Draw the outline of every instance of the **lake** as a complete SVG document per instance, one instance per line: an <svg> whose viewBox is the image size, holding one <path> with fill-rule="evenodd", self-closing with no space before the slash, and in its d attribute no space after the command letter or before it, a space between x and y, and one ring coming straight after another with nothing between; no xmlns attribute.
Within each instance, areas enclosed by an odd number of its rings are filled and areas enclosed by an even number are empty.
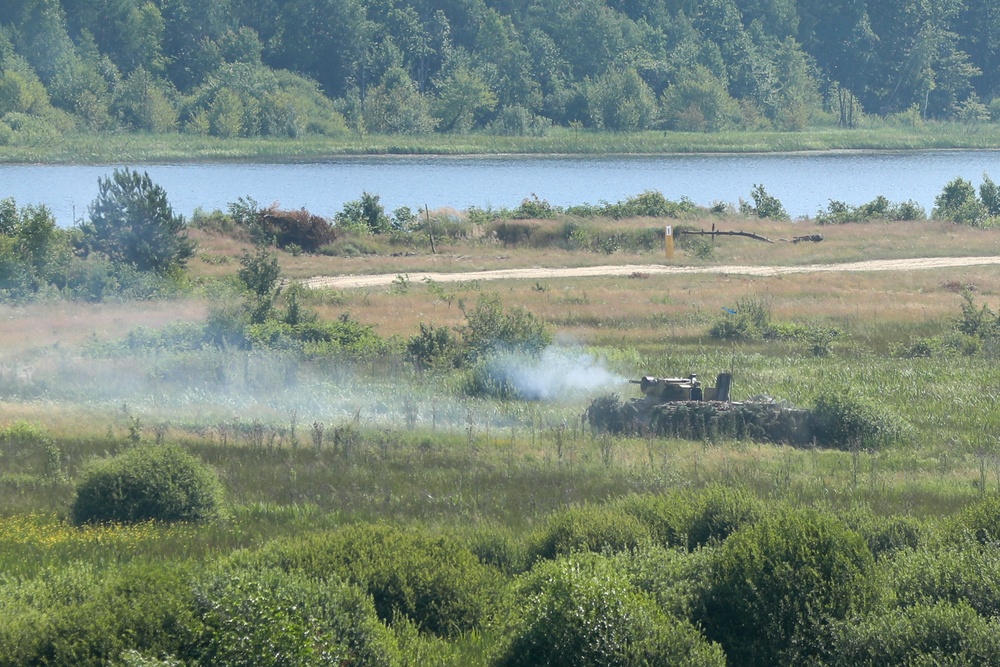
<svg viewBox="0 0 1000 667"><path fill-rule="evenodd" d="M934 200L948 181L960 176L978 185L986 172L1000 183L1000 151L943 151L861 152L641 156L349 157L306 163L213 163L122 165L147 171L156 183L164 187L175 210L189 217L197 209L225 209L228 203L248 194L263 205L278 202L284 208L304 208L329 218L364 191L378 194L389 212L403 205L415 210L424 208L514 207L533 194L558 206L605 201L614 202L647 190L658 190L670 199L688 198L700 205L749 199L754 184L761 184L782 202L792 217L813 216L833 198L856 206L882 194L895 202L913 200L930 213ZM69 226L86 215L88 206L97 195L99 177L110 175L116 165L0 165L0 197L14 197L19 205L44 204L54 211L60 225Z"/></svg>

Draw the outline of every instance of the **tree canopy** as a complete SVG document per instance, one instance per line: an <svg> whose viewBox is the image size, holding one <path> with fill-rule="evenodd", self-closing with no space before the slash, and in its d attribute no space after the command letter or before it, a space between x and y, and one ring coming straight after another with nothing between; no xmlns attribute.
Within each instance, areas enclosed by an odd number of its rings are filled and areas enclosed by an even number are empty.
<svg viewBox="0 0 1000 667"><path fill-rule="evenodd" d="M494 131L534 133L555 125L625 131L651 128L709 131L731 128L799 129L820 120L852 127L863 114L979 122L1000 115L999 14L988 0L949 0L931 3L914 0L582 0L570 3L553 0L229 0L207 3L183 0L0 0L0 144L38 140L70 131L99 132L117 130L211 134L219 137L347 133L348 129L389 133Z"/></svg>

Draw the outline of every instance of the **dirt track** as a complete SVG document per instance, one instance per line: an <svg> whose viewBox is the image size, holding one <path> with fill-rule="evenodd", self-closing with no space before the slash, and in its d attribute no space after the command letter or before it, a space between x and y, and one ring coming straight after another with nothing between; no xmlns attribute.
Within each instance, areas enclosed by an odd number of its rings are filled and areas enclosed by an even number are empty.
<svg viewBox="0 0 1000 667"><path fill-rule="evenodd" d="M825 272L911 271L1000 264L1000 256L978 257L946 257L864 261L851 263L786 266L746 266L730 265L708 266L670 266L658 264L642 265L616 265L564 268L525 268L451 273L425 272L405 274L412 283L428 279L438 282L478 281L509 279L540 279L566 277L615 276L639 274L722 274L764 276ZM389 274L318 276L303 281L303 285L310 288L345 289L388 285L398 279L399 273Z"/></svg>

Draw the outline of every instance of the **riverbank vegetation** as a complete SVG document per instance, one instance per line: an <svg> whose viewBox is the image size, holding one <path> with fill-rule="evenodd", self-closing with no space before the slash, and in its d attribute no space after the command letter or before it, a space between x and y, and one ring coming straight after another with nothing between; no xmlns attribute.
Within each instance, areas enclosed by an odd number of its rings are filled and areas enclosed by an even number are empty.
<svg viewBox="0 0 1000 667"><path fill-rule="evenodd" d="M762 186L742 204L705 209L649 191L623 200L559 208L533 196L511 210L385 211L376 196L364 192L331 221L242 199L179 226L160 190L133 171L107 178L90 227L58 230L43 207L0 206L6 281L29 275L37 288L5 281L0 350L0 665L533 665L537 664L836 665L944 662L997 665L998 567L1000 277L993 267L761 275L633 273L627 276L445 282L411 280L411 271L663 262L664 225L674 226L677 265L800 266L862 260L983 255L998 242L993 181L946 183L932 212L880 198L856 208L833 203L817 218L789 221ZM733 397L816 408L830 439L797 447L691 428L673 437L593 431L580 418L594 397L633 397L627 378L733 372ZM296 280L330 272L396 274L390 285L352 289L304 289ZM713 227L750 230L773 241L694 235ZM104 288L76 293L74 274Z"/></svg>
<svg viewBox="0 0 1000 667"><path fill-rule="evenodd" d="M486 0L429 5L404 1L314 0L307 2L126 2L36 0L0 4L0 146L5 160L69 160L290 157L373 152L658 152L678 150L782 150L997 145L995 124L1000 116L990 39L995 20L979 0L962 0L940 10L906 0L886 3L788 3L735 0L625 4L595 0L568 5L538 0L515 6Z"/></svg>

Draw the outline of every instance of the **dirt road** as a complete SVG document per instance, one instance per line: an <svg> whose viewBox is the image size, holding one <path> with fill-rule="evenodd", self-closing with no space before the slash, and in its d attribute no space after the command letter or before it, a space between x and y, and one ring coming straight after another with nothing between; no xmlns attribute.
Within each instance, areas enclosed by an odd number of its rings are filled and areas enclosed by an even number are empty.
<svg viewBox="0 0 1000 667"><path fill-rule="evenodd" d="M509 279L541 279L567 277L612 276L626 276L634 274L721 274L763 276L826 272L852 272L907 271L1000 264L1000 256L945 257L863 261L850 263L785 266L748 266L730 265L708 266L671 266L658 264L642 265L616 265L563 268L526 268L452 273L424 272L406 274L410 282L420 282L429 279L436 282L481 281ZM344 289L390 285L400 274L392 274L318 276L303 281L303 285L310 288Z"/></svg>

